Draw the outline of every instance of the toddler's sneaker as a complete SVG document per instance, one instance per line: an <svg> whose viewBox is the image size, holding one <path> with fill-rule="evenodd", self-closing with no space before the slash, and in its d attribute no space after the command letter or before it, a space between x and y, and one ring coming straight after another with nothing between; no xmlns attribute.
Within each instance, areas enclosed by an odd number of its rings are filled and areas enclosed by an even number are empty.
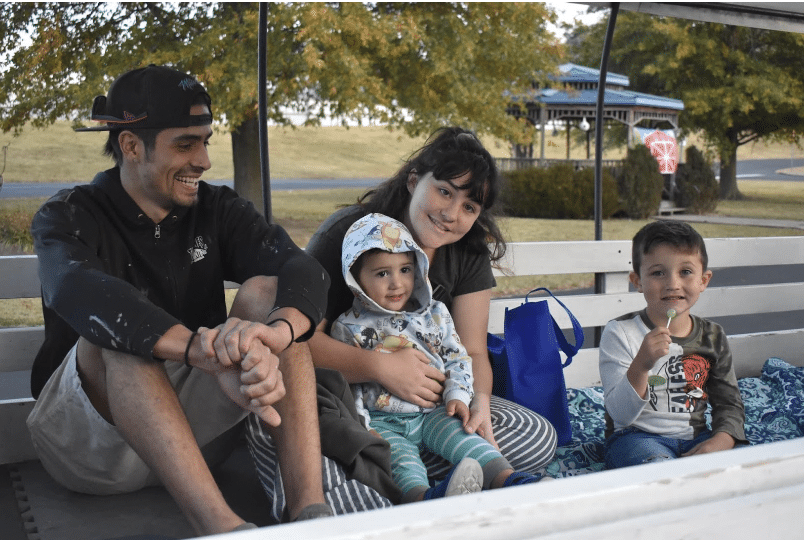
<svg viewBox="0 0 804 540"><path fill-rule="evenodd" d="M483 473L482 468L478 461L472 458L467 457L462 460L453 468L441 482L434 487L427 489L424 494L423 500L428 500L439 498L478 492L482 490L483 480Z"/></svg>

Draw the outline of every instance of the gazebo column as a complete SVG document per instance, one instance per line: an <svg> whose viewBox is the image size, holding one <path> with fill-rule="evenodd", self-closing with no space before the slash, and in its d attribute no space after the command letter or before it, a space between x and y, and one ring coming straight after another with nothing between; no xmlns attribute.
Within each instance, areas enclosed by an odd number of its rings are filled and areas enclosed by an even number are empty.
<svg viewBox="0 0 804 540"><path fill-rule="evenodd" d="M635 126L634 115L633 111L630 108L627 112L627 119L626 123L627 127L627 148L632 150L633 146L633 131Z"/></svg>
<svg viewBox="0 0 804 540"><path fill-rule="evenodd" d="M539 110L540 132L541 130L540 141L540 166L543 167L545 158L545 148L546 126L546 122L547 116L545 107L542 103Z"/></svg>
<svg viewBox="0 0 804 540"><path fill-rule="evenodd" d="M566 126L566 143L567 147L566 158L568 160L570 160L570 137L571 123L567 119Z"/></svg>

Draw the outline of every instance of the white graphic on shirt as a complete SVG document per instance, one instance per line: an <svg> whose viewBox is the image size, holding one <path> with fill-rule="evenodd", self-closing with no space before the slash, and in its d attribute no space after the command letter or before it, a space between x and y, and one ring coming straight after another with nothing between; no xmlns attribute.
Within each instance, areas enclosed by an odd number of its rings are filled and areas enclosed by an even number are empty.
<svg viewBox="0 0 804 540"><path fill-rule="evenodd" d="M195 240L195 244L192 248L188 249L188 253L190 253L191 257L191 263L197 262L203 259L207 253L208 247L204 242L202 237L198 236Z"/></svg>

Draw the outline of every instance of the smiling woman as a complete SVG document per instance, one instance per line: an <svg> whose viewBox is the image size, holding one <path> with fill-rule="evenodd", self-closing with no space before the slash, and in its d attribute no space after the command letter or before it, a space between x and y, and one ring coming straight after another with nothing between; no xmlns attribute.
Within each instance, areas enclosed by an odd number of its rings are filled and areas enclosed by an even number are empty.
<svg viewBox="0 0 804 540"><path fill-rule="evenodd" d="M486 344L489 308L494 280L491 264L503 255L506 248L493 211L501 180L494 160L474 134L457 126L436 131L421 149L408 159L392 178L362 196L358 204L340 209L324 221L305 249L322 264L332 279L325 318L309 342L315 366L338 370L349 383L376 382L401 399L420 407L435 407L442 399L444 377L437 369L418 358L410 348L388 354L358 348L335 340L328 334L330 324L350 308L354 297L341 273L341 248L347 229L360 218L370 213L382 214L407 224L412 236L430 259L429 279L433 289L433 299L442 302L450 312L461 342L472 359L474 395L465 429L499 446L502 455L516 471L536 472L550 460L556 445L556 434L549 422L533 412L491 395L491 371ZM385 506L389 502L370 487L340 481L336 473L329 481L328 501L338 513ZM276 486L278 471L269 440L258 426L250 425L249 437L264 486ZM451 466L446 460L426 451L424 456L430 478L441 478ZM281 492L267 494L275 502L274 515L281 516L284 503ZM343 504L344 489L356 506ZM327 471L340 471L339 466L333 461Z"/></svg>

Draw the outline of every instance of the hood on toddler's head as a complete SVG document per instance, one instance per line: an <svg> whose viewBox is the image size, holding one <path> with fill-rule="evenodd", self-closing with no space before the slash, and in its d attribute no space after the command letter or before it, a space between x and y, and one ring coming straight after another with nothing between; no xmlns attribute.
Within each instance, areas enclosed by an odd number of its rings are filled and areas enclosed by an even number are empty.
<svg viewBox="0 0 804 540"><path fill-rule="evenodd" d="M428 277L429 261L422 249L416 244L407 228L400 222L383 214L373 213L365 216L353 223L346 233L342 245L342 273L347 284L358 299L370 306L372 310L387 311L368 298L350 271L353 265L362 254L373 249L379 249L392 253L414 252L415 256L415 277L412 297L418 304L418 309L428 306L433 295Z"/></svg>

